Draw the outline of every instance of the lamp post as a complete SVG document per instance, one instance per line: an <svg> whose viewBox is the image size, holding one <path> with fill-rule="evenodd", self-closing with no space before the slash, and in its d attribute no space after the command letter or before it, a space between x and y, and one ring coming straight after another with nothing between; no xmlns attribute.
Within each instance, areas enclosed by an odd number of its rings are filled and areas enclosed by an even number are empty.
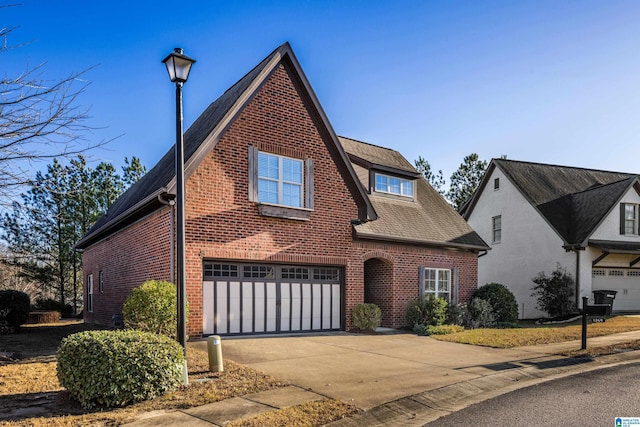
<svg viewBox="0 0 640 427"><path fill-rule="evenodd" d="M177 221L176 234L176 275L177 297L177 339L181 346L186 358L186 305L185 228L184 210L185 206L184 189L184 159L183 136L182 97L182 84L187 81L191 67L196 61L183 54L182 48L177 48L162 61L166 65L170 80L176 84L176 133L175 156L176 196ZM187 381L185 368L183 382Z"/></svg>

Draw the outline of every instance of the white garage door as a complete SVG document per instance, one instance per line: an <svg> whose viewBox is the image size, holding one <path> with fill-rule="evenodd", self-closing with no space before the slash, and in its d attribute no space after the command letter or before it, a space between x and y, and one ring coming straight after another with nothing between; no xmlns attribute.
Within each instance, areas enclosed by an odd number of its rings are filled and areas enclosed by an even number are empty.
<svg viewBox="0 0 640 427"><path fill-rule="evenodd" d="M621 269L611 268L600 268L592 270L592 290L613 290L617 292L613 305L613 311L640 311L640 270Z"/></svg>
<svg viewBox="0 0 640 427"><path fill-rule="evenodd" d="M208 261L204 266L203 297L203 335L250 334L340 330L342 325L342 269L334 267L290 266L252 264L228 264Z"/></svg>

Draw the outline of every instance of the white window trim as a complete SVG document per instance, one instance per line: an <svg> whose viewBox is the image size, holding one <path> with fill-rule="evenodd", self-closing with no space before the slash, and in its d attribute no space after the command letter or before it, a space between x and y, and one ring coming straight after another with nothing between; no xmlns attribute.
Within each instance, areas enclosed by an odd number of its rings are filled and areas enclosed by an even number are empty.
<svg viewBox="0 0 640 427"><path fill-rule="evenodd" d="M309 158L303 160L265 151L263 153L279 157L284 157L303 162L303 167L302 176L301 202L304 206L292 206L263 202L259 201L258 187L260 178L258 174L259 164L258 166L260 150L255 146L249 144L248 163L249 180L248 187L248 199L258 205L258 211L259 215L298 220L304 220L309 221L311 212L314 210L314 161ZM281 197L281 189L278 196Z"/></svg>
<svg viewBox="0 0 640 427"><path fill-rule="evenodd" d="M432 295L439 298L443 294L448 294L447 301L452 304L458 304L458 288L459 272L458 268L424 267L420 267L419 292L421 296ZM435 292L429 291L426 290L426 271L436 271L436 286ZM439 291L440 273L445 271L449 273L449 292Z"/></svg>
<svg viewBox="0 0 640 427"><path fill-rule="evenodd" d="M378 193L388 194L413 199L415 194L415 181L408 179L376 172L375 171L373 181L372 190ZM400 182L400 188L399 192L395 192L391 191L390 179L392 178L398 179ZM386 190L382 190L378 189L377 185L377 181L378 177L384 177L386 181ZM404 189L406 184L411 184L411 195L404 194Z"/></svg>

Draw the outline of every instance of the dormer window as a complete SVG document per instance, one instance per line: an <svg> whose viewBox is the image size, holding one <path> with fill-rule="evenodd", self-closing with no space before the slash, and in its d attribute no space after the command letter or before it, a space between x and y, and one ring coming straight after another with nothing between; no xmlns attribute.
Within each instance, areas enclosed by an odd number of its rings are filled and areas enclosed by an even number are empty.
<svg viewBox="0 0 640 427"><path fill-rule="evenodd" d="M376 173L375 176L375 191L377 192L397 195L412 198L414 195L414 188L413 181L407 179Z"/></svg>

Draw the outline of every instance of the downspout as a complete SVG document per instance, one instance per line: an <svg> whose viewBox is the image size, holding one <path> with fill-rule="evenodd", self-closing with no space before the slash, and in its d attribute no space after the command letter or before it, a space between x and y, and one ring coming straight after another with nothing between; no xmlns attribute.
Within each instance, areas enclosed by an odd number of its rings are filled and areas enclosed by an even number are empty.
<svg viewBox="0 0 640 427"><path fill-rule="evenodd" d="M170 212L170 245L171 249L170 254L170 281L174 284L176 279L175 276L175 199L173 198L166 200L163 196L167 195L166 193L158 195L158 199L162 204L167 205L171 207Z"/></svg>

